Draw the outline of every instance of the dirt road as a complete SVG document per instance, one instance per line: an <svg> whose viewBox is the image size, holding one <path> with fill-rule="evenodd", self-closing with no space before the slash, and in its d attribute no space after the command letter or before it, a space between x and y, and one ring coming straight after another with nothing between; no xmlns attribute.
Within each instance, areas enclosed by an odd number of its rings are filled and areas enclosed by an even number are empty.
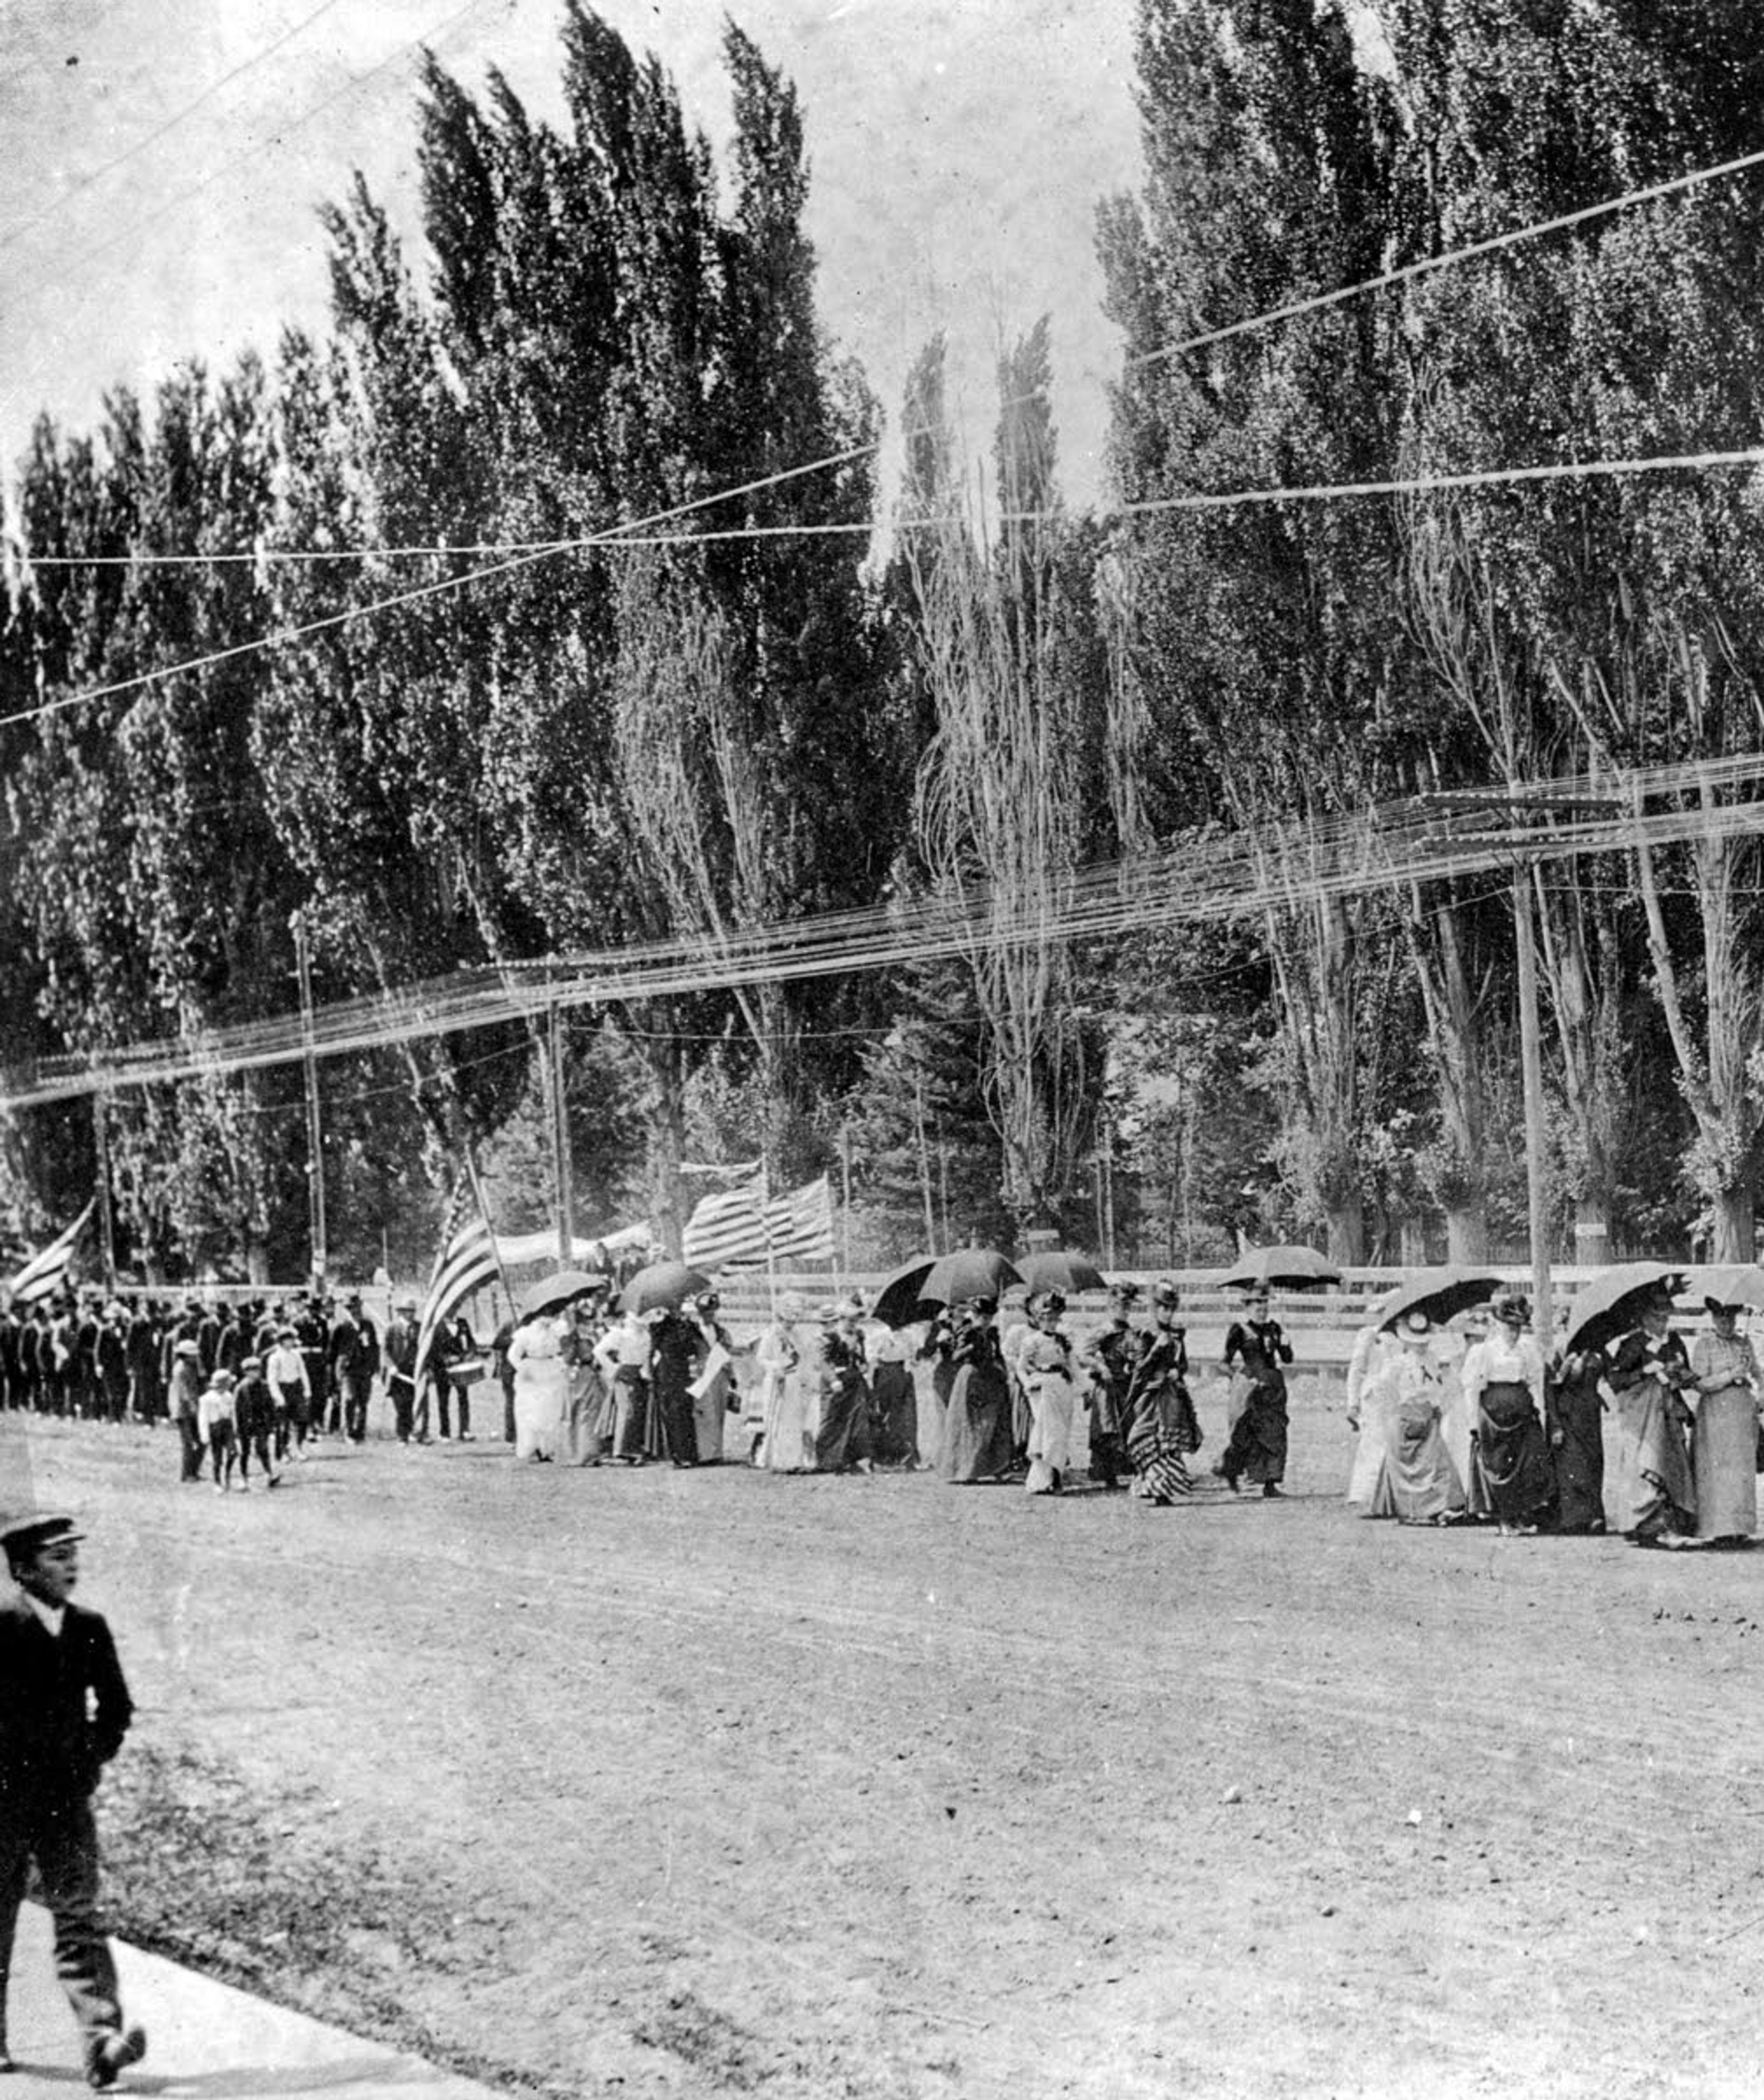
<svg viewBox="0 0 1764 2100"><path fill-rule="evenodd" d="M1294 1422L1293 1499L1280 1505L1209 1492L1175 1511L1092 1492L1048 1501L920 1476L794 1479L716 1470L516 1468L496 1445L330 1454L249 1498L179 1488L166 1435L5 1420L4 1480L88 1519L86 1596L111 1615L143 1712L108 1793L117 1912L153 1940L486 2072L576 2095L894 2095L1751 2094L1761 2082L1764 1793L1757 1785L1764 1555L1646 1555L1607 1541L1525 1541L1362 1523L1340 1506L1348 1433L1313 1390Z"/></svg>

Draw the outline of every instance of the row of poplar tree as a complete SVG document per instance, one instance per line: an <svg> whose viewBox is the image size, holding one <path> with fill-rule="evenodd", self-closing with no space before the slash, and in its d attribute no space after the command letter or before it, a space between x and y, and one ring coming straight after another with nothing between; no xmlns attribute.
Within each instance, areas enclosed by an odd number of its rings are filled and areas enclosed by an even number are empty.
<svg viewBox="0 0 1764 2100"><path fill-rule="evenodd" d="M890 533L872 540L881 408L817 315L801 111L791 85L730 26L731 143L715 156L664 72L573 0L562 28L564 125L537 122L497 76L477 95L426 60L418 110L424 239L408 254L360 181L328 211L333 321L217 374L191 363L144 403L119 391L90 435L40 425L20 472L0 692L7 797L0 1050L8 1065L292 1014L298 930L320 1001L550 955L735 933L807 915L958 896L1019 915L1098 860L1342 816L1418 789L1606 773L1754 748L1764 728L1764 579L1755 471L1665 472L1422 495L1074 515L1060 502L1045 322L1003 349L991 458L964 461L943 412L942 345L926 347L899 407L906 465ZM1390 0L1379 13L1303 0L1140 0L1144 188L1100 206L1098 245L1127 358L1114 395L1112 474L1124 501L1740 448L1760 441L1760 178L1746 173L1178 355L1181 338L1753 149L1764 141L1764 51L1735 0ZM856 1261L1047 1224L1123 1260L1204 1262L1241 1232L1318 1234L1347 1261L1498 1249L1521 1215L1510 883L1498 871L1085 943L998 943L840 977L611 1004L570 1023L564 1063L580 1223L646 1213L671 1236L694 1190L681 1161L765 1156L780 1180L844 1163ZM1681 1246L1700 1215L1722 1253L1749 1255L1764 1112L1759 849L1712 823L1707 840L1557 862L1537 871L1555 1211L1566 1244ZM550 1200L540 1044L509 1024L326 1061L324 1175L343 1264L421 1269L447 1185L473 1150L504 1226L540 1221ZM146 1274L303 1269L308 1171L298 1065L115 1092L103 1113L123 1257ZM21 1110L6 1130L4 1201L28 1239L90 1182L91 1110Z"/></svg>

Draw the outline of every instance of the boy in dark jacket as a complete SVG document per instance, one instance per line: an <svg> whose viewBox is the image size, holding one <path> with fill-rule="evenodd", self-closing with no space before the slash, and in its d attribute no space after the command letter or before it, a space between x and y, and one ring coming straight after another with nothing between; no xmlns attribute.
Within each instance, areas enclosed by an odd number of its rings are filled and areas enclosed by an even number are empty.
<svg viewBox="0 0 1764 2100"><path fill-rule="evenodd" d="M0 1536L18 1594L0 1608L0 2069L12 2070L4 2038L4 2005L17 1917L33 1860L54 1923L56 1967L80 2025L87 2083L103 2090L146 2051L143 2029L123 2025L113 1959L98 1912L99 1849L90 1801L103 1767L119 1749L132 1718L132 1705L105 1619L69 1601L78 1577L78 1530L71 1517L52 1516L14 1522Z"/></svg>

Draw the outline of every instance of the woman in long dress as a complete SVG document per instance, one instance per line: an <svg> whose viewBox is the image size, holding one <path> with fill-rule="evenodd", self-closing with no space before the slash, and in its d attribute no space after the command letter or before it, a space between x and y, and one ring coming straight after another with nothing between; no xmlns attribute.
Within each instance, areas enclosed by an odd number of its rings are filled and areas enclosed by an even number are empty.
<svg viewBox="0 0 1764 2100"><path fill-rule="evenodd" d="M1504 1292L1493 1300L1491 1332L1467 1352L1460 1374L1465 1403L1475 1410L1474 1462L1503 1536L1532 1536L1537 1532L1550 1511L1555 1486L1543 1425L1545 1374L1541 1348L1529 1330L1530 1301L1518 1292Z"/></svg>
<svg viewBox="0 0 1764 2100"><path fill-rule="evenodd" d="M807 1308L796 1298L780 1299L774 1317L756 1345L756 1361L761 1373L761 1428L755 1462L778 1473L812 1471L813 1456L808 1437L814 1379L811 1365L818 1339L806 1330Z"/></svg>
<svg viewBox="0 0 1764 2100"><path fill-rule="evenodd" d="M814 1470L823 1471L871 1471L869 1387L862 1324L863 1306L853 1297L839 1302L825 1311L819 1350L818 1406L814 1430Z"/></svg>
<svg viewBox="0 0 1764 2100"><path fill-rule="evenodd" d="M1013 1451L1011 1395L994 1321L997 1301L981 1296L954 1308L949 1331L949 1360L954 1370L946 1415L942 1466L945 1479L954 1485L1004 1479L1012 1470Z"/></svg>
<svg viewBox="0 0 1764 2100"><path fill-rule="evenodd" d="M594 1347L595 1359L602 1375L604 1398L600 1432L603 1451L630 1466L646 1462L645 1432L647 1414L647 1384L651 1352L651 1327L647 1316L634 1311L624 1313L599 1339Z"/></svg>
<svg viewBox="0 0 1764 2100"><path fill-rule="evenodd" d="M917 1400L909 1338L902 1332L878 1327L869 1336L873 1456L875 1464L911 1470L918 1461Z"/></svg>
<svg viewBox="0 0 1764 2100"><path fill-rule="evenodd" d="M727 1329L720 1322L720 1297L714 1290L701 1293L691 1301L687 1311L696 1332L691 1392L697 1458L700 1464L721 1463L723 1455L725 1416L734 1386L734 1343Z"/></svg>
<svg viewBox="0 0 1764 2100"><path fill-rule="evenodd" d="M1184 1329L1175 1322L1180 1299L1175 1284L1163 1281L1152 1289L1153 1324L1131 1371L1126 1400L1127 1456L1134 1472L1133 1493L1157 1505L1167 1506L1189 1494L1193 1486L1187 1459L1200 1446L1201 1433L1187 1383L1188 1362Z"/></svg>
<svg viewBox="0 0 1764 2100"><path fill-rule="evenodd" d="M1386 1351L1371 1375L1362 1401L1371 1418L1381 1425L1384 1444L1364 1514L1374 1517L1392 1517L1405 1524L1444 1524L1462 1515L1465 1498L1441 1427L1444 1384L1431 1350L1431 1324L1423 1312L1411 1312L1397 1330L1396 1352Z"/></svg>
<svg viewBox="0 0 1764 2100"><path fill-rule="evenodd" d="M1696 1338L1690 1363L1696 1382L1697 1399L1692 1444L1696 1508L1696 1537L1708 1544L1749 1542L1757 1526L1757 1473L1759 1366L1752 1342L1736 1332L1737 1308L1705 1299L1712 1326Z"/></svg>
<svg viewBox="0 0 1764 2100"><path fill-rule="evenodd" d="M1683 1433L1692 1418L1684 1395L1696 1383L1682 1341L1669 1330L1672 1301L1663 1290L1644 1306L1639 1326L1617 1342L1604 1382L1613 1436L1607 1453L1603 1492L1607 1529L1644 1546L1682 1545L1694 1527L1697 1495Z"/></svg>
<svg viewBox="0 0 1764 2100"><path fill-rule="evenodd" d="M1228 1448L1215 1471L1235 1493L1241 1478L1261 1485L1264 1498L1279 1498L1286 1468L1288 1434L1287 1394L1283 1366L1292 1362L1294 1353L1278 1321L1269 1317L1268 1291L1259 1288L1249 1298L1245 1321L1233 1323L1227 1335L1224 1367L1233 1373L1233 1422Z"/></svg>
<svg viewBox="0 0 1764 2100"><path fill-rule="evenodd" d="M1563 1534L1599 1534L1606 1530L1603 1502L1603 1401L1601 1392L1607 1364L1601 1350L1572 1352L1560 1360L1549 1381L1546 1427L1556 1485L1556 1529Z"/></svg>
<svg viewBox="0 0 1764 2100"><path fill-rule="evenodd" d="M1030 1495L1058 1493L1070 1468L1076 1400L1071 1344L1059 1326L1066 1304L1059 1291L1046 1290L1032 1298L1029 1307L1031 1331L1019 1348L1017 1361L1031 1416L1027 1447L1030 1462L1025 1487Z"/></svg>
<svg viewBox="0 0 1764 2100"><path fill-rule="evenodd" d="M677 1468L692 1468L699 1462L691 1388L698 1339L696 1326L681 1311L659 1308L652 1317L648 1416L644 1446L652 1458L665 1458Z"/></svg>
<svg viewBox="0 0 1764 2100"><path fill-rule="evenodd" d="M604 1383L593 1353L597 1338L593 1312L587 1304L577 1304L558 1319L560 1351L563 1364L563 1391L554 1456L558 1463L575 1467L598 1465L603 1448L600 1429L605 1401Z"/></svg>
<svg viewBox="0 0 1764 2100"><path fill-rule="evenodd" d="M544 1314L527 1317L515 1329L506 1352L514 1374L514 1456L518 1460L547 1463L554 1458L560 1436L565 1402L566 1373L560 1322Z"/></svg>
<svg viewBox="0 0 1764 2100"><path fill-rule="evenodd" d="M1374 1508L1384 1467L1388 1430L1380 1402L1383 1388L1377 1376L1394 1352L1393 1338L1375 1321L1367 1322L1356 1336L1346 1375L1347 1421L1359 1433L1344 1500L1366 1515L1388 1515L1390 1511Z"/></svg>

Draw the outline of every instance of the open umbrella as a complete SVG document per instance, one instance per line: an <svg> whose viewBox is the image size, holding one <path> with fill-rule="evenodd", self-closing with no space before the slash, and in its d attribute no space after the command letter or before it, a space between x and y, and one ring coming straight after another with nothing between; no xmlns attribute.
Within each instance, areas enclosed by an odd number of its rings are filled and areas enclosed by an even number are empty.
<svg viewBox="0 0 1764 2100"><path fill-rule="evenodd" d="M934 1264L935 1257L919 1254L893 1272L880 1285L871 1313L873 1319L894 1330L907 1326L926 1316L919 1308L921 1287Z"/></svg>
<svg viewBox="0 0 1764 2100"><path fill-rule="evenodd" d="M997 1297L1008 1286L1024 1281L1019 1271L1007 1258L994 1249L965 1248L942 1256L933 1266L920 1287L921 1303L942 1305L959 1304L973 1298Z"/></svg>
<svg viewBox="0 0 1764 2100"><path fill-rule="evenodd" d="M611 1280L602 1273L567 1268L523 1287L517 1303L523 1318L555 1311L593 1291L608 1287Z"/></svg>
<svg viewBox="0 0 1764 2100"><path fill-rule="evenodd" d="M686 1299L712 1288L711 1279L700 1271L681 1262L662 1262L646 1266L631 1277L620 1293L620 1304L625 1312L643 1312L659 1308L678 1310Z"/></svg>
<svg viewBox="0 0 1764 2100"><path fill-rule="evenodd" d="M1672 1296L1681 1293L1683 1272L1656 1262L1634 1262L1612 1268L1594 1278L1574 1299L1562 1344L1563 1354L1577 1354L1603 1347L1636 1326L1645 1301L1664 1286Z"/></svg>
<svg viewBox="0 0 1764 2100"><path fill-rule="evenodd" d="M1106 1289L1106 1278L1094 1264L1081 1254L1063 1250L1050 1250L1030 1254L1017 1264L1023 1282L1034 1291L1052 1290L1073 1293Z"/></svg>
<svg viewBox="0 0 1764 2100"><path fill-rule="evenodd" d="M1494 1274L1447 1266L1422 1271L1388 1294L1378 1309L1378 1326L1382 1331L1393 1329L1405 1316L1419 1311L1436 1324L1488 1300L1501 1286L1502 1279Z"/></svg>
<svg viewBox="0 0 1764 2100"><path fill-rule="evenodd" d="M1271 1288L1300 1289L1340 1282L1341 1271L1309 1246L1285 1245L1246 1251L1235 1264L1216 1279L1215 1288L1246 1289L1263 1286Z"/></svg>
<svg viewBox="0 0 1764 2100"><path fill-rule="evenodd" d="M1742 1264L1695 1268L1687 1272L1681 1295L1709 1300L1719 1304L1764 1308L1764 1268L1756 1264Z"/></svg>

